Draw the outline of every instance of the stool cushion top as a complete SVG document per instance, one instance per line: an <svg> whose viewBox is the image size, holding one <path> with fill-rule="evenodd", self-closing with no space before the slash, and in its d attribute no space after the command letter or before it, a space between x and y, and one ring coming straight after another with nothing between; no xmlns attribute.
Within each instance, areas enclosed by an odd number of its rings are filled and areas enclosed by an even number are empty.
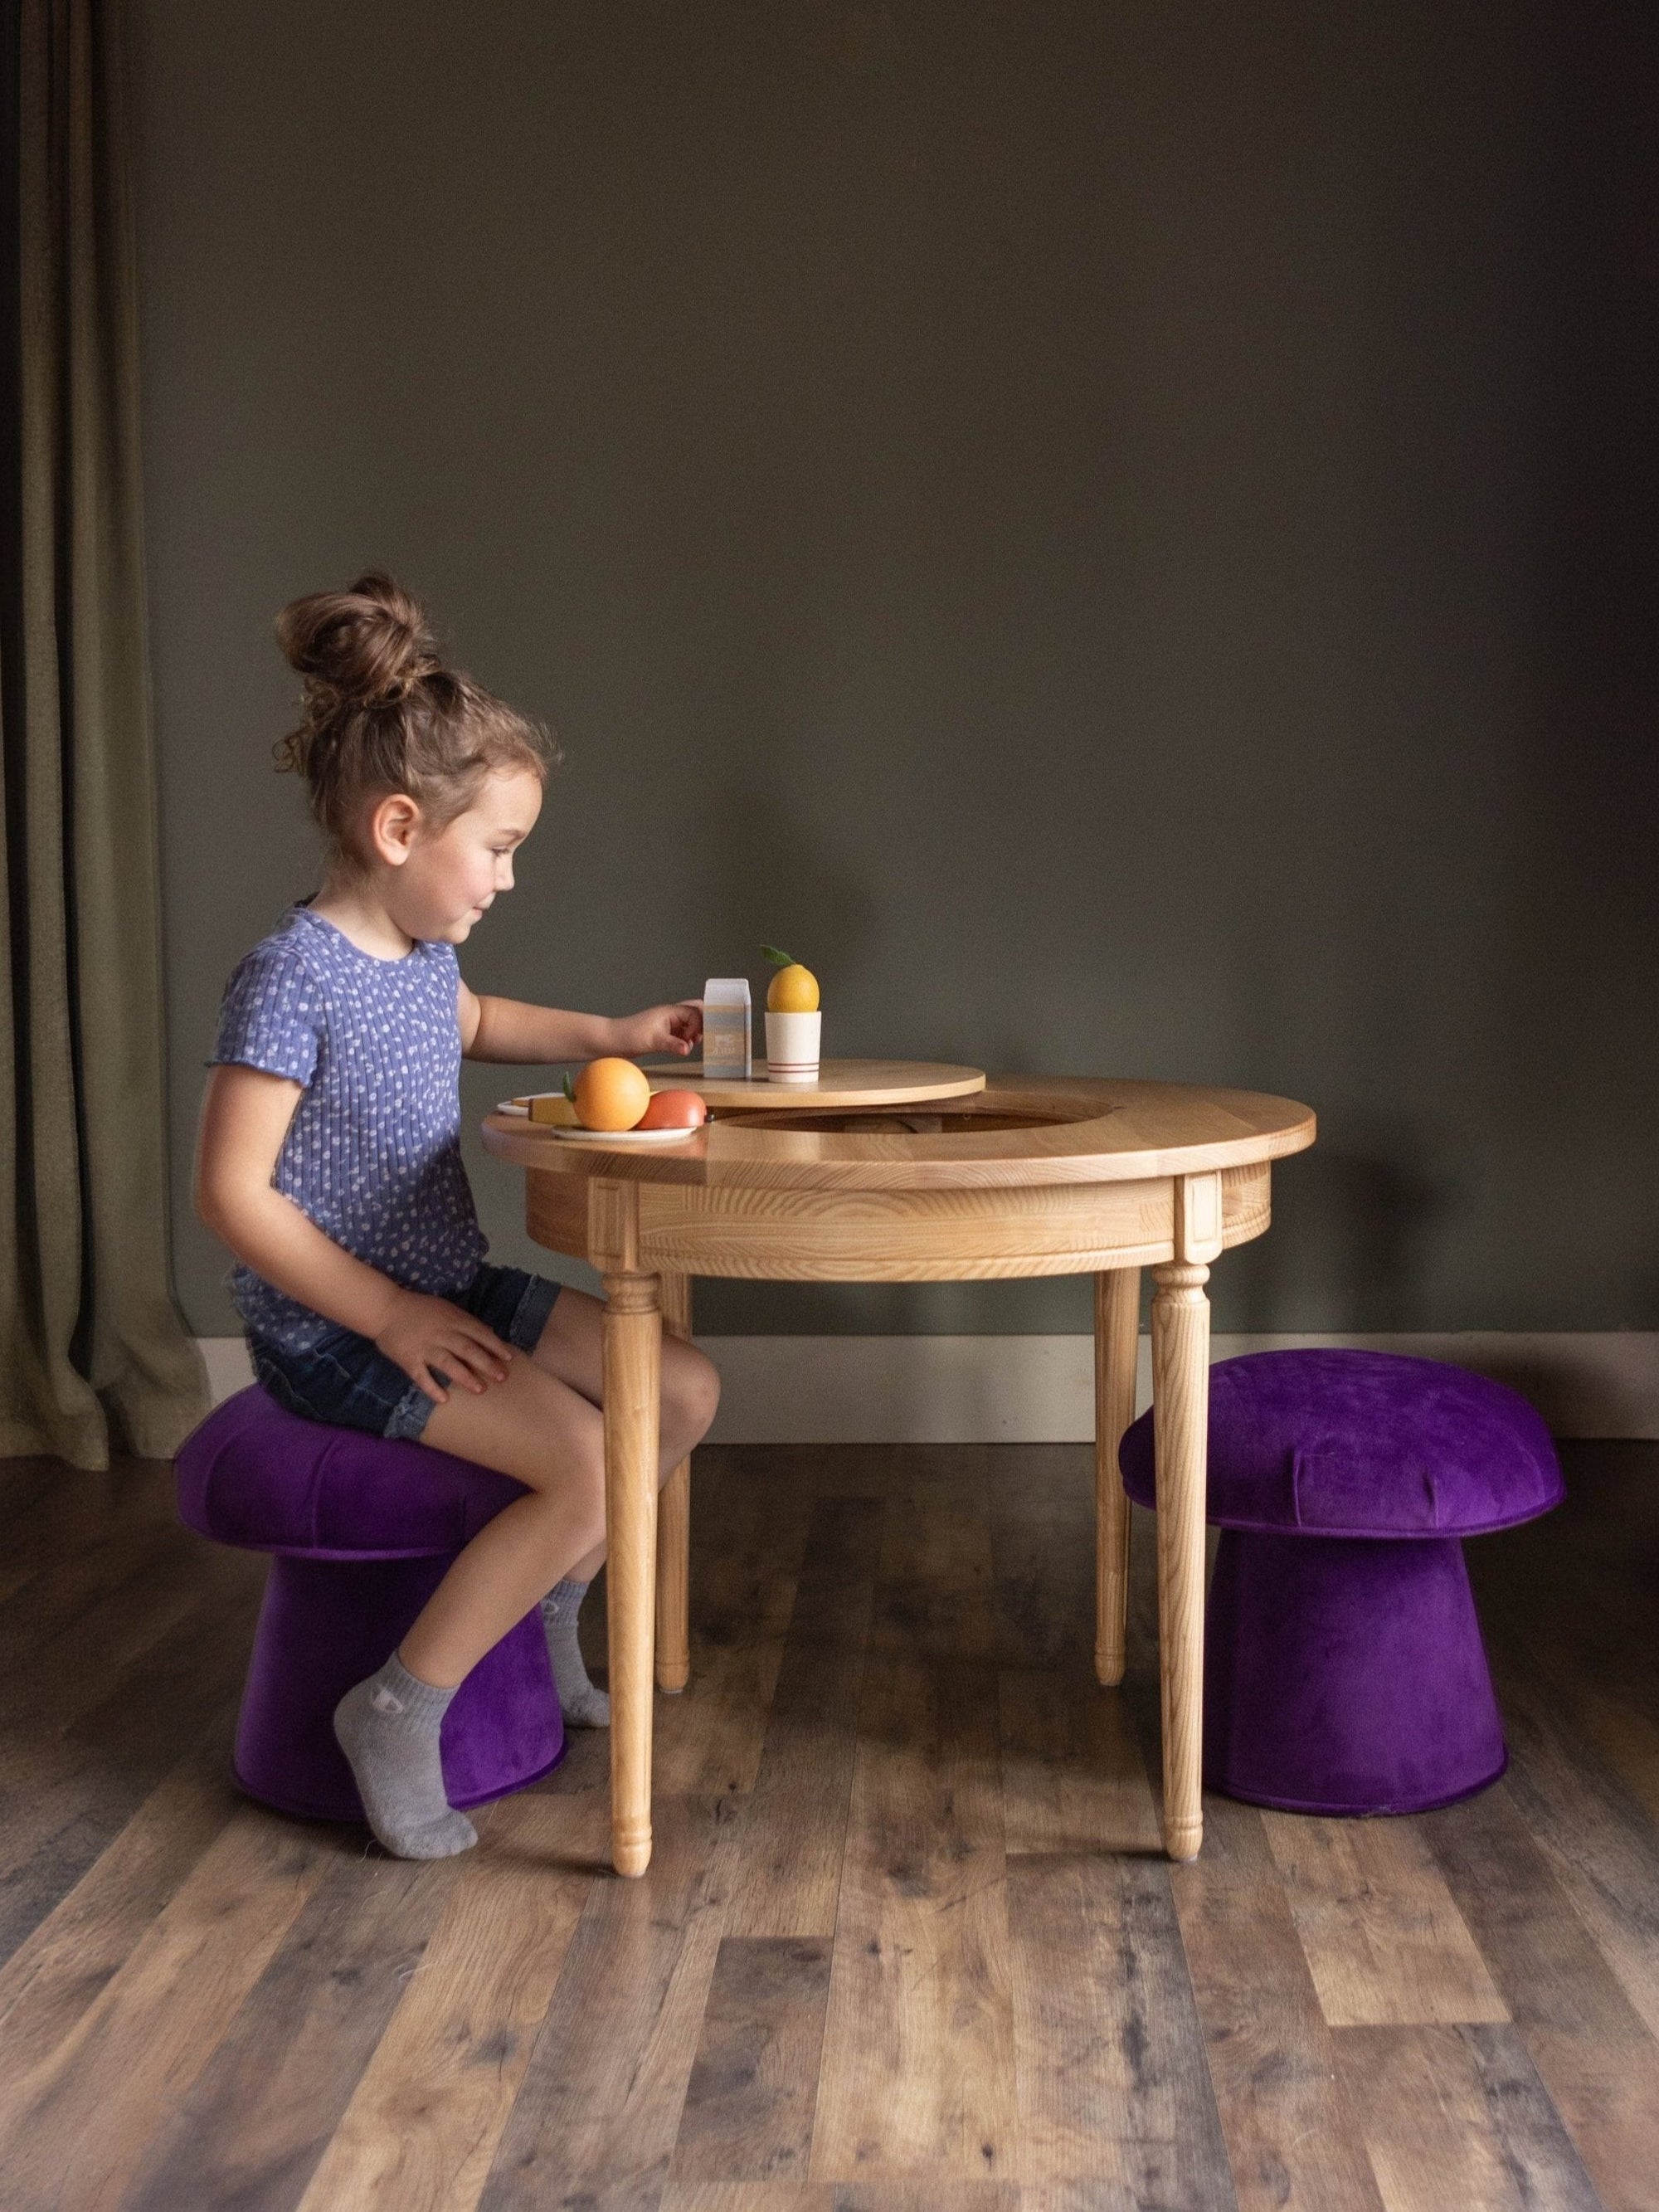
<svg viewBox="0 0 1659 2212"><path fill-rule="evenodd" d="M192 1433L179 1452L176 1468L180 1516L188 1525L222 1543L297 1557L330 1559L416 1558L457 1552L506 1505L526 1492L509 1477L418 1443L380 1438L359 1431L312 1422L286 1410L256 1384L220 1404Z"/></svg>
<svg viewBox="0 0 1659 2212"><path fill-rule="evenodd" d="M1462 1537L1511 1526L1553 1509L1565 1493L1559 1461L1545 1421L1523 1397L1496 1382L1439 1362L1357 1350L1316 1348L1255 1353L1218 1364L1210 1373L1208 1522L1225 1528L1355 1538ZM1126 1489L1140 1504L1154 1504L1153 1416L1149 1410L1125 1434L1119 1457Z"/></svg>

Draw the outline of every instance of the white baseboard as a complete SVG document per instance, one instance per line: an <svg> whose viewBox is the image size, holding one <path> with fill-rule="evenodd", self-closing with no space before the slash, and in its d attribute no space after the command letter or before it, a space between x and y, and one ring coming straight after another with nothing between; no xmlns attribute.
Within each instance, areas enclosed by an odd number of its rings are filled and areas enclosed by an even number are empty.
<svg viewBox="0 0 1659 2212"><path fill-rule="evenodd" d="M710 1441L736 1443L1006 1443L1088 1441L1093 1435L1092 1349L1086 1335L937 1336L729 1336L699 1340L721 1370L724 1396ZM1509 1383L1536 1404L1557 1435L1574 1437L1659 1438L1659 1331L1362 1335L1217 1335L1212 1341L1214 1359L1271 1348L1348 1345L1459 1364ZM200 1340L216 1402L251 1379L246 1348L238 1337ZM1139 1402L1149 1402L1149 1352L1142 1338Z"/></svg>
<svg viewBox="0 0 1659 2212"><path fill-rule="evenodd" d="M205 1337L196 1340L204 1362L211 1401L216 1406L253 1380L250 1358L245 1340L240 1337Z"/></svg>

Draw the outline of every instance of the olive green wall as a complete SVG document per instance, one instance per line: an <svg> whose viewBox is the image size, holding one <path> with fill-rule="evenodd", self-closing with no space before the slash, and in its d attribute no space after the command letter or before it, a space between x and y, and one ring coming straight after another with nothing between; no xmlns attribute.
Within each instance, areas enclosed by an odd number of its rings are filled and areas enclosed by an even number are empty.
<svg viewBox="0 0 1659 2212"><path fill-rule="evenodd" d="M1220 1327L1288 1329L1651 1327L1659 1322L1655 1039L1652 303L1640 246L1651 223L1652 11L1569 6L984 0L614 0L136 2L150 589L161 729L179 1287L199 1330L229 1327L217 1251L189 1217L186 1174L201 1065L226 971L313 877L300 799L269 769L294 696L270 623L286 599L379 562L425 593L459 659L558 728L569 757L520 878L463 955L473 987L620 1010L760 963L762 938L790 945L823 976L830 1049L971 1059L993 1068L1197 1078L1290 1092L1319 1109L1321 1148L1281 1171L1273 1234L1216 1272ZM860 1292L710 1286L698 1316L712 1330L1037 1330L1087 1326L1079 1285ZM499 1257L524 1257L515 1176L477 1158L474 1177ZM473 1115L507 1085L483 1070L465 1092Z"/></svg>

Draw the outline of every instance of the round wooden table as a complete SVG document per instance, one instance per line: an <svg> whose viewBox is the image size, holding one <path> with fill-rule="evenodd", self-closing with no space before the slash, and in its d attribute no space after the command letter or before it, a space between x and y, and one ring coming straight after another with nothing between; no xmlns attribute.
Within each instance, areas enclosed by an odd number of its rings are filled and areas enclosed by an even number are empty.
<svg viewBox="0 0 1659 2212"><path fill-rule="evenodd" d="M1165 1845L1172 1858L1190 1859L1200 1850L1209 1262L1269 1225L1271 1163L1314 1143L1315 1115L1291 1100L1231 1090L1124 1080L980 1078L976 1070L825 1061L816 1091L760 1084L708 1088L714 1116L707 1127L659 1149L611 1148L561 1139L550 1128L498 1113L483 1125L488 1150L526 1169L527 1230L533 1240L599 1268L607 1296L604 1343L613 1859L619 1874L643 1874L651 1856L652 1680L672 1692L688 1680L689 1467L678 1468L657 1498L660 1326L690 1334L692 1276L822 1281L949 1280L1092 1273L1096 1284L1097 1674L1108 1686L1123 1677L1129 1517L1115 1462L1120 1437L1133 1415L1140 1267L1155 1273L1152 1314ZM695 1082L696 1071L653 1070L663 1085Z"/></svg>

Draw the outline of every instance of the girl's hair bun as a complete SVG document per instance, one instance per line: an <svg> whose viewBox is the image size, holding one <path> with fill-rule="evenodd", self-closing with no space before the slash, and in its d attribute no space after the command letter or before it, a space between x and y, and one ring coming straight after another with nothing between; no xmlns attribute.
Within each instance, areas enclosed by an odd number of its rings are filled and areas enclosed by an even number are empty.
<svg viewBox="0 0 1659 2212"><path fill-rule="evenodd" d="M372 709L398 705L421 681L442 665L420 604L386 574L370 570L343 591L324 591L295 600L276 618L277 637L288 661L305 677L308 708L319 720L341 708Z"/></svg>
<svg viewBox="0 0 1659 2212"><path fill-rule="evenodd" d="M469 805L486 775L497 767L527 770L544 781L559 755L548 731L486 691L463 671L443 665L419 602L386 574L371 570L343 591L321 591L292 601L276 618L276 634L286 659L304 678L301 725L273 747L276 764L305 777L313 814L337 855L354 861L363 803L378 793L407 793L440 828Z"/></svg>

